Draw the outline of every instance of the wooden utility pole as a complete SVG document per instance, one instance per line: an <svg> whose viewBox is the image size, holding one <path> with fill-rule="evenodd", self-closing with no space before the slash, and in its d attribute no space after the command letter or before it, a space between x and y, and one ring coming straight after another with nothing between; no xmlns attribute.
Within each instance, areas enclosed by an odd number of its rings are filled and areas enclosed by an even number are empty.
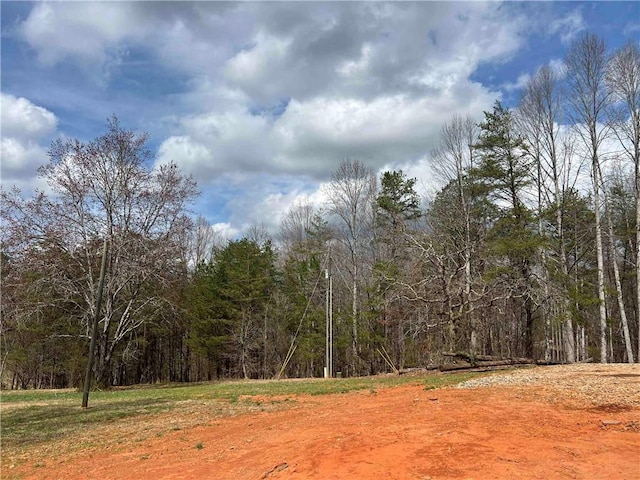
<svg viewBox="0 0 640 480"><path fill-rule="evenodd" d="M329 362L328 366L329 376L331 379L333 376L333 312L332 289L332 277L330 272L329 274Z"/></svg>
<svg viewBox="0 0 640 480"><path fill-rule="evenodd" d="M333 325L332 302L332 277L330 271L330 266L325 271L325 279L327 280L326 301L326 322L325 357L326 365L324 374L325 378L333 378Z"/></svg>
<svg viewBox="0 0 640 480"><path fill-rule="evenodd" d="M106 273L107 256L108 248L108 237L105 236L103 247L101 266L97 295L95 313L90 344L89 355L86 371L83 393L82 408L87 408L88 406L89 393L92 376L92 372L95 354L95 350L100 314L104 284Z"/></svg>

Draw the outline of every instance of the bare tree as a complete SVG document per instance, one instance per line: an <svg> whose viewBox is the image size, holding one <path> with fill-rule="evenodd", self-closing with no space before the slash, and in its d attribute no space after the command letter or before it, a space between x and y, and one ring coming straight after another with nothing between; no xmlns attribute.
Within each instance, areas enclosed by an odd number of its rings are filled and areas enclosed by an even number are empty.
<svg viewBox="0 0 640 480"><path fill-rule="evenodd" d="M297 202L291 207L280 223L280 228L279 239L287 252L291 252L294 246L302 243L306 239L311 228L315 212L311 203L305 200Z"/></svg>
<svg viewBox="0 0 640 480"><path fill-rule="evenodd" d="M597 286L599 302L600 336L600 361L607 364L607 325L601 216L602 200L601 195L602 181L600 168L602 143L610 132L607 110L612 97L605 81L607 70L607 57L605 42L596 35L587 33L574 41L566 57L570 105L569 114L576 132L582 141L590 159L595 219L595 232L597 263Z"/></svg>
<svg viewBox="0 0 640 480"><path fill-rule="evenodd" d="M613 269L617 303L619 312L628 362L633 364L634 360L628 323L626 312L620 272L618 264L618 250L615 245L614 230L611 210L607 196L607 189L605 188L603 192L607 225L609 252Z"/></svg>
<svg viewBox="0 0 640 480"><path fill-rule="evenodd" d="M355 363L358 356L359 287L361 282L364 253L371 238L373 230L373 215L376 190L376 177L374 172L359 161L353 160L347 160L342 163L332 176L332 180L328 187L328 212L335 217L338 240L345 248L348 253L349 260L348 269L351 281L352 345L352 351Z"/></svg>
<svg viewBox="0 0 640 480"><path fill-rule="evenodd" d="M148 136L121 128L115 115L108 123L108 133L87 144L71 140L54 142L49 150L50 163L40 169L40 175L47 180L55 194L50 197L40 193L30 200L23 200L18 191L2 192L5 247L15 261L22 260L29 269L30 249L46 249L55 253L46 267L51 273L48 280L56 285L57 298L48 298L49 303L72 301L81 314L84 333L88 334L92 317L100 317L95 370L96 376L102 384L110 385L112 381L112 363L117 347L144 324L157 317L157 311L168 304L162 294L186 268L183 240L192 224L184 209L196 194L195 182L182 176L174 163L151 169L151 155L146 146ZM96 296L103 241L106 237L109 243L106 279L101 312L96 311ZM38 271L42 266L30 265Z"/></svg>
<svg viewBox="0 0 640 480"><path fill-rule="evenodd" d="M215 231L207 219L200 215L197 218L193 230L188 232L189 233L187 241L188 245L188 257L187 261L190 266L194 267L201 263L210 261L215 248L222 248L228 239L224 238L219 232Z"/></svg>
<svg viewBox="0 0 640 480"><path fill-rule="evenodd" d="M470 329L470 350L473 355L477 350L477 333L476 323L471 312L472 308L470 304L472 279L471 262L474 249L474 242L472 241L471 190L465 180L469 172L474 166L474 151L473 146L478 141L479 128L470 116L462 117L455 115L451 121L443 126L440 133L440 146L432 152L433 168L436 173L445 184L453 182L456 187L459 203L459 208L464 221L463 258L464 279L463 310L465 315L469 317Z"/></svg>
<svg viewBox="0 0 640 480"><path fill-rule="evenodd" d="M613 113L614 120L613 129L623 148L634 166L636 219L636 249L635 254L636 284L636 303L640 306L640 49L636 42L630 42L615 53L609 63L606 75L606 81L612 93L614 104ZM637 359L640 363L640 308L636 308L638 328L638 342Z"/></svg>
<svg viewBox="0 0 640 480"><path fill-rule="evenodd" d="M538 208L538 228L540 236L544 235L543 220L543 210L548 204L553 208L555 221L554 229L557 242L557 268L561 272L564 283L569 280L569 270L564 232L564 212L563 205L565 193L574 187L579 176L581 164L575 166L573 160L573 147L571 137L562 131L560 127L564 114L559 78L549 66L545 64L528 83L518 109L518 123L527 140L529 151L535 161ZM558 299L561 304L558 312L564 319L562 323L565 356L568 362L576 362L576 351L573 327L565 284L562 288L562 298ZM546 358L550 360L550 321L547 317L547 339ZM541 259L546 271L549 266L546 252L542 248ZM544 284L549 297L549 277Z"/></svg>

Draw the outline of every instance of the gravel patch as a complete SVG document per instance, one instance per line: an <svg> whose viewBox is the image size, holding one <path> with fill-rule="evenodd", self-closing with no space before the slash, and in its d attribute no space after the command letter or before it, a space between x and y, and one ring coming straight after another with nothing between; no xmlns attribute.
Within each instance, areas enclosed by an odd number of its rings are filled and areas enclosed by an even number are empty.
<svg viewBox="0 0 640 480"><path fill-rule="evenodd" d="M470 380L459 384L454 388L519 387L534 387L545 390L550 394L546 396L551 400L572 400L576 403L586 406L615 409L615 408L640 407L640 364L574 364L573 365L541 366L516 371L506 374L497 374Z"/></svg>

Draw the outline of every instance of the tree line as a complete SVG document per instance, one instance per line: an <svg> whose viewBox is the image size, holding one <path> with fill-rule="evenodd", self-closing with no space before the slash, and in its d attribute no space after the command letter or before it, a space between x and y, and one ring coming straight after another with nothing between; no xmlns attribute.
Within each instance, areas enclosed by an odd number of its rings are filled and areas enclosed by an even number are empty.
<svg viewBox="0 0 640 480"><path fill-rule="evenodd" d="M333 317L333 371L351 376L440 363L447 352L542 359L551 362L634 362L640 359L640 54L636 42L609 53L601 38L587 33L571 44L562 72L543 65L528 82L517 107L509 110L498 101L480 123L456 115L442 127L439 143L429 154L438 190L426 200L416 189L416 181L399 170L383 172L379 177L361 161L348 159L334 172L324 191L326 202L319 208L305 201L292 206L273 235L256 225L242 239L220 239L203 217L192 219L187 209L198 193L195 182L170 164L153 168L147 135L124 129L113 116L105 134L93 141L57 140L49 149L50 162L39 170L53 192L25 199L17 189L2 192L2 276L0 376L3 388L78 387L83 381L93 317L99 316L94 374L101 386L170 381L187 382L226 378L255 378L321 376L325 365L325 340L328 309ZM108 245L104 292L100 312L95 307L104 239Z"/></svg>

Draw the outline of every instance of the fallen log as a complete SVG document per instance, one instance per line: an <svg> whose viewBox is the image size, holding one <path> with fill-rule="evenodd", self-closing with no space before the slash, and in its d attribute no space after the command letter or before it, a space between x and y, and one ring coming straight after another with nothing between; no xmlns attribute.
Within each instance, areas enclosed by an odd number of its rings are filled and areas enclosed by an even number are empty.
<svg viewBox="0 0 640 480"><path fill-rule="evenodd" d="M549 361L541 359L542 360L536 360L535 362L536 364L541 366L560 365L566 365L571 363L569 362ZM594 359L592 358L594 357L589 357L589 358L581 360L573 363L592 363Z"/></svg>
<svg viewBox="0 0 640 480"><path fill-rule="evenodd" d="M510 357L506 358L497 356L485 355L472 355L466 352L443 352L442 355L446 357L451 357L463 360L468 363L480 365L482 362L486 362L509 361L515 363L535 363L535 360L533 359L518 357Z"/></svg>
<svg viewBox="0 0 640 480"><path fill-rule="evenodd" d="M466 361L471 363L475 361L495 361L504 360L504 357L489 355L473 355L469 353L465 352L443 352L442 355L446 357L452 357L462 359Z"/></svg>
<svg viewBox="0 0 640 480"><path fill-rule="evenodd" d="M491 358L491 360L481 360L476 357L476 359L472 361L466 361L440 365L439 370L443 372L450 371L465 370L469 370L477 368L484 369L480 371L489 371L492 369L499 369L496 367L507 367L505 368L536 364L535 360L527 358L503 358L484 356L482 358ZM460 358L460 355L456 354L456 358Z"/></svg>
<svg viewBox="0 0 640 480"><path fill-rule="evenodd" d="M463 368L455 370L448 370L442 371L443 374L447 374L454 373L461 371L468 372L485 372L494 371L507 370L515 368L528 368L532 365L528 363L526 364L500 365L500 366L475 367Z"/></svg>
<svg viewBox="0 0 640 480"><path fill-rule="evenodd" d="M491 366L510 365L522 363L528 363L526 362L519 362L514 360L508 359L504 359L506 360L490 361L482 361L476 362L477 367L478 366Z"/></svg>
<svg viewBox="0 0 640 480"><path fill-rule="evenodd" d="M444 364L439 366L439 370L442 372L448 371L463 370L473 368L476 366L466 362L465 363L449 364Z"/></svg>
<svg viewBox="0 0 640 480"><path fill-rule="evenodd" d="M473 357L471 354L464 352L443 352L442 355L446 357L451 357L465 360L466 361L471 363L473 361Z"/></svg>

